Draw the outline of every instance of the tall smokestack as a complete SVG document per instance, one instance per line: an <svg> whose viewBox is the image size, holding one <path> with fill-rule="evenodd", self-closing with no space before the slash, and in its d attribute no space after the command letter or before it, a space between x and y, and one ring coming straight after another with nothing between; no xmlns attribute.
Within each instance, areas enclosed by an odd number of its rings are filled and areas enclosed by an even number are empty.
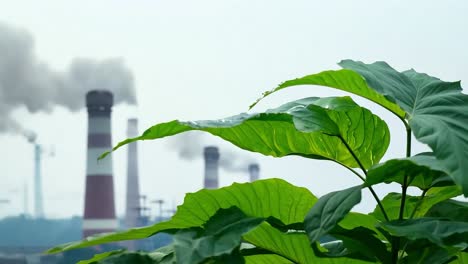
<svg viewBox="0 0 468 264"><path fill-rule="evenodd" d="M137 146L137 142L132 142L127 147L128 152L127 167L127 183L126 202L126 206L125 223L127 228L137 227L139 224L138 222L140 218L140 193L139 184L138 165ZM128 119L128 127L127 134L128 138L132 138L138 136L138 122L136 118L131 118L133 119ZM135 245L134 241L130 241L133 243L128 243L128 248L135 251Z"/></svg>
<svg viewBox="0 0 468 264"><path fill-rule="evenodd" d="M209 146L204 148L205 169L204 186L205 189L217 189L218 187L218 179L219 153L218 148L213 146Z"/></svg>
<svg viewBox="0 0 468 264"><path fill-rule="evenodd" d="M259 165L255 163L251 164L248 167L250 182L253 182L259 179Z"/></svg>
<svg viewBox="0 0 468 264"><path fill-rule="evenodd" d="M34 163L34 217L37 218L44 218L43 201L42 188L41 165L41 158L42 150L40 145L36 143L34 143L34 153L35 158Z"/></svg>
<svg viewBox="0 0 468 264"><path fill-rule="evenodd" d="M85 204L83 224L83 236L86 237L93 234L114 231L117 229L117 221L115 215L114 193L113 180L112 155L100 161L97 160L98 156L111 148L111 109L113 105L113 95L111 92L102 90L94 90L86 93L86 104L88 111L87 169L85 199Z"/></svg>

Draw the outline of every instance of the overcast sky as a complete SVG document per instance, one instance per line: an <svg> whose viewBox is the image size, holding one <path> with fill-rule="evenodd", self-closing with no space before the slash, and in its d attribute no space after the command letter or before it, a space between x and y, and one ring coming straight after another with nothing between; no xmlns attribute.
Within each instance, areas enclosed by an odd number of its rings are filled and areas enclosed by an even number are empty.
<svg viewBox="0 0 468 264"><path fill-rule="evenodd" d="M265 91L285 80L337 67L335 63L346 58L370 62L383 59L399 70L413 68L448 81L461 80L464 87L468 81L468 2L459 0L437 1L257 1L189 1L139 0L129 1L93 0L70 1L56 0L30 1L16 0L3 2L0 9L0 25L27 31L33 36L35 56L54 71L64 73L75 58L102 60L118 57L133 74L138 106L119 105L113 109L113 144L126 138L126 118L137 116L140 121L140 131L156 123L174 119L189 120L221 118L246 111L248 106ZM44 208L47 217L65 217L82 214L84 201L87 115L84 110L73 112L59 105L47 112L29 113L25 106L16 106L10 116L21 125L38 133L38 141L48 148L55 148L56 156L43 159ZM139 143L141 191L153 199L165 198L168 207L181 202L184 194L202 188L203 163L202 159L180 160L171 139ZM239 155L255 159L261 164L261 178L280 177L300 186L305 186L318 196L359 183L348 171L330 162L319 162L296 157L279 159L238 151ZM22 213L22 187L25 180L29 185L30 211L32 206L33 147L21 136L14 133L0 133L0 199L12 199L11 205L0 204L0 217ZM262 101L254 110L260 111L294 99L310 96L344 95L337 91L305 86L283 91ZM398 120L386 111L362 99L356 100L381 115L391 127L392 141L386 159L404 155L404 128ZM114 176L116 192L117 212L120 216L124 212L126 153L124 148L114 153ZM221 170L221 185L227 185L234 181L247 181L247 174L231 173ZM207 143L220 145L227 152L236 149L211 136L200 136ZM374 203L365 190L365 201L357 208L362 211L373 210ZM425 146L414 144L415 152L426 150ZM382 186L379 191L391 190L391 186Z"/></svg>

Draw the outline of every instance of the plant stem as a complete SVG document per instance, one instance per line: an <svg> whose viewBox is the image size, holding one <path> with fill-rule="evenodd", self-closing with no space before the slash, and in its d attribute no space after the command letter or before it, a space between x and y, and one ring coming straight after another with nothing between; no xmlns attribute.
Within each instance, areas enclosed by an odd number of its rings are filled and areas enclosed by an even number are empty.
<svg viewBox="0 0 468 264"><path fill-rule="evenodd" d="M389 220L388 216L378 196L372 187L373 186L367 186L377 203L384 217L388 222ZM340 139L346 147L350 153L356 161L361 169L367 177L367 172L362 164L353 151L344 139L340 136L339 137ZM340 163L340 164L344 166L354 173L356 175L364 182L365 182L365 178L363 177L353 169L345 165Z"/></svg>
<svg viewBox="0 0 468 264"><path fill-rule="evenodd" d="M408 175L404 175L404 180L402 186L402 196L399 211L399 220L403 220L404 216L404 212L406 200L407 191L408 187ZM400 246L400 238L396 236L393 240L392 247L392 263L398 263ZM407 158L411 156L411 129L406 122L404 122L406 129L406 156Z"/></svg>
<svg viewBox="0 0 468 264"><path fill-rule="evenodd" d="M365 182L365 178L362 176L356 171L352 168L345 165L341 163L338 163L343 166L349 170L358 177L364 182Z"/></svg>
<svg viewBox="0 0 468 264"><path fill-rule="evenodd" d="M412 212L409 218L410 219L412 219L414 216L417 210L422 203L425 196L427 192L430 188L426 189L424 189L423 192L422 192L417 204L416 203L415 207ZM406 242L402 249L402 255L405 250L408 244L408 242Z"/></svg>
<svg viewBox="0 0 468 264"><path fill-rule="evenodd" d="M367 176L367 172L365 168L364 167L361 162L355 154L354 152L344 139L343 140L342 136L338 136L347 149L353 157L357 163L358 165L365 175L366 176Z"/></svg>
<svg viewBox="0 0 468 264"><path fill-rule="evenodd" d="M399 220L403 220L404 214L405 205L406 201L406 197L408 185L408 175L405 175L404 177L404 181L402 187L402 196L399 213ZM406 156L407 158L411 156L411 129L407 127L406 131L407 133L407 137Z"/></svg>

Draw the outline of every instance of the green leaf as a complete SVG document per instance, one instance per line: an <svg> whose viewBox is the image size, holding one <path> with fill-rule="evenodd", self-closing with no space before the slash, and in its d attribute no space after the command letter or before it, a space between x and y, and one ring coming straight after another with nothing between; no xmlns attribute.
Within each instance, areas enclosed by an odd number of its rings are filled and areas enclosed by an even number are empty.
<svg viewBox="0 0 468 264"><path fill-rule="evenodd" d="M424 190L428 189L433 186L453 185L453 181L449 178L447 178L445 173L437 166L437 160L432 155L425 153L408 158L400 159L392 159L380 164L378 164L369 169L366 179L366 186L369 186L381 183L387 183L396 182L404 185L404 177L408 175L408 182L409 186L414 186Z"/></svg>
<svg viewBox="0 0 468 264"><path fill-rule="evenodd" d="M361 185L339 191L330 193L320 198L307 215L304 222L306 231L309 237L310 243L314 243L331 230L347 215L354 206L360 202L361 198Z"/></svg>
<svg viewBox="0 0 468 264"><path fill-rule="evenodd" d="M377 226L379 222L375 217L371 215L358 213L354 212L351 212L346 215L344 219L339 222L339 226L345 229L353 229L359 227L364 227L371 230L376 234L379 239L383 241L386 239L384 235L380 234L380 232L377 228Z"/></svg>
<svg viewBox="0 0 468 264"><path fill-rule="evenodd" d="M346 145L347 144L361 162L366 169L380 161L389 144L389 133L387 125L378 117L374 115L368 110L359 106L348 97L333 97L331 98L307 98L288 103L260 114L242 114L219 120L189 122L173 121L156 125L148 129L139 137L125 140L117 145L114 150L133 141L158 139L191 130L205 131L226 140L243 149L277 157L281 157L289 155L299 155L304 157L333 160L350 167L358 167L358 164Z"/></svg>
<svg viewBox="0 0 468 264"><path fill-rule="evenodd" d="M457 258L456 254L457 254L459 250L452 248L443 248L435 245L426 240L422 239L422 240L411 241L407 241L408 244L405 248L405 252L407 255L402 260L404 264L413 264L436 263L445 264Z"/></svg>
<svg viewBox="0 0 468 264"><path fill-rule="evenodd" d="M468 177L465 177L468 172L468 151L468 141L466 136L468 132L468 95L462 94L462 89L459 82L445 82L431 76L411 70L399 73L384 62L378 62L371 64L366 64L347 60L340 63L342 67L356 71L364 77L369 86L398 104L405 112L413 133L418 140L430 146L436 157L443 164L445 172L462 188L464 195L468 197Z"/></svg>
<svg viewBox="0 0 468 264"><path fill-rule="evenodd" d="M270 264L274 263L289 264L294 264L293 262L278 255L272 254L261 254L263 255L259 255L245 256L244 258L246 262L246 264Z"/></svg>
<svg viewBox="0 0 468 264"><path fill-rule="evenodd" d="M462 193L459 187L457 186L448 186L446 187L435 187L430 189L427 193L419 207L417 209L415 215L415 217L421 217L425 215L428 211L432 207L436 204L448 199L451 198L461 195Z"/></svg>
<svg viewBox="0 0 468 264"><path fill-rule="evenodd" d="M176 263L174 256L174 249L172 243L171 245L160 248L152 252L131 252L124 250L116 250L97 254L91 259L78 262L78 264L100 264L137 263L160 264L169 264Z"/></svg>
<svg viewBox="0 0 468 264"><path fill-rule="evenodd" d="M381 223L381 227L388 231L392 235L400 237L404 237L411 240L426 239L441 247L455 247L463 250L468 248L468 222L459 222L443 220L436 218L420 218L418 219L400 220L391 222Z"/></svg>
<svg viewBox="0 0 468 264"><path fill-rule="evenodd" d="M428 217L432 217L445 218L453 221L468 222L468 203L455 200L449 199L438 203L431 207L425 216Z"/></svg>
<svg viewBox="0 0 468 264"><path fill-rule="evenodd" d="M155 261L156 263L161 264L171 264L176 263L176 260L173 242L172 244L162 247L159 248L151 252L150 255Z"/></svg>
<svg viewBox="0 0 468 264"><path fill-rule="evenodd" d="M464 264L468 263L468 252L458 252L457 257L457 259L449 263L452 264Z"/></svg>
<svg viewBox="0 0 468 264"><path fill-rule="evenodd" d="M355 258L364 260L375 261L379 261L383 263L390 263L391 258L390 254L387 250L386 245L381 241L383 240L377 238L377 233L370 229L363 227L358 227L351 229L345 229L337 225L329 234L337 239L342 241L342 245L345 251L336 256L348 256L351 258Z"/></svg>
<svg viewBox="0 0 468 264"><path fill-rule="evenodd" d="M343 257L344 258L325 258L316 256L310 246L310 243L307 234L301 231L296 232L292 231L285 233L271 227L268 223L264 222L261 225L244 236L245 239L256 246L267 250L289 260L291 262L269 262L272 263L298 263L302 264L317 263L330 264L347 263L351 264L358 263L370 263L366 261L352 259ZM247 263L249 263L248 257L246 257Z"/></svg>
<svg viewBox="0 0 468 264"><path fill-rule="evenodd" d="M236 183L230 186L213 190L208 190L204 189L197 192L186 195L183 205L179 206L175 215L168 221L155 224L147 227L131 229L126 231L89 237L82 241L69 243L50 249L48 253L56 253L76 248L80 248L105 243L146 238L160 232L201 226L221 208L228 208L235 206L242 210L247 216L264 218L273 217L279 220L286 225L302 222L309 209L314 205L317 199L310 191L304 188L294 186L281 179L267 179L253 182L240 184ZM249 236L253 239L256 236Z"/></svg>
<svg viewBox="0 0 468 264"><path fill-rule="evenodd" d="M331 87L358 95L368 99L380 105L394 113L403 119L406 113L395 103L387 99L380 93L376 91L368 85L363 77L354 71L346 69L342 70L332 71L326 71L316 74L309 75L299 78L287 81L281 84L273 90L264 93L263 96L249 107L252 108L261 100L267 96L280 90L290 87L301 85L317 85Z"/></svg>
<svg viewBox="0 0 468 264"><path fill-rule="evenodd" d="M386 195L381 201L382 204L385 209L387 215L390 220L399 219L399 213L402 196L400 193L393 193L393 192ZM419 197L407 195L403 215L407 219L412 213L419 201ZM381 221L385 221L386 220L383 215L379 207L377 205L371 215Z"/></svg>
<svg viewBox="0 0 468 264"><path fill-rule="evenodd" d="M88 263L105 264L127 264L131 263L146 264L159 264L160 262L152 258L149 253L139 252L121 252L123 253L116 254L112 254L102 259L95 262L90 262Z"/></svg>
<svg viewBox="0 0 468 264"><path fill-rule="evenodd" d="M196 264L201 263L208 259L225 255L231 255L234 251L239 249L242 240L241 237L264 221L264 218L254 217L247 217L241 210L236 207L232 207L228 209L219 209L206 223L203 228L193 228L180 230L173 236L175 252L178 263Z"/></svg>
<svg viewBox="0 0 468 264"><path fill-rule="evenodd" d="M468 151L468 141L465 137L468 133L468 95L461 93L462 89L459 82L445 82L431 76L411 70L398 72L384 62L376 62L372 64L367 64L350 60L345 60L339 63L343 70L335 71L328 71L285 82L275 89L265 93L264 97L287 87L306 84L326 86L343 90L362 96L379 104L394 113L401 119L406 118L409 126L418 140L430 146L435 156L441 163L445 172L462 188L464 195L468 197L468 177L464 177L468 172Z"/></svg>
<svg viewBox="0 0 468 264"><path fill-rule="evenodd" d="M458 196L461 192L458 186L448 186L446 187L434 187L429 190L421 201L421 197L406 195L405 209L404 211L403 217L406 218L410 217L415 209L414 217L420 217L424 216L429 209L436 204L447 199ZM399 215L400 206L402 197L400 193L389 193L381 201L390 220L398 219ZM371 215L381 221L386 221L379 207L377 205Z"/></svg>
<svg viewBox="0 0 468 264"><path fill-rule="evenodd" d="M116 250L112 251L101 253L94 255L91 259L79 261L77 264L90 264L97 263L102 260L113 255L117 255L125 252L125 250Z"/></svg>
<svg viewBox="0 0 468 264"><path fill-rule="evenodd" d="M301 263L305 264L310 263L318 263L319 258L315 256L311 248L306 234L302 232L298 232L284 233L272 227L267 223L265 222L257 228L244 236L244 239L256 246L273 252L295 263Z"/></svg>

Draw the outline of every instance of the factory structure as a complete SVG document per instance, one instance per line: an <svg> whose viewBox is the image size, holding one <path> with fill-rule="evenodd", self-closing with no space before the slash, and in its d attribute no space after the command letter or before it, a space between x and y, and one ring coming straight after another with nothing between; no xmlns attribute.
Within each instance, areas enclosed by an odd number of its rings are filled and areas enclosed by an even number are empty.
<svg viewBox="0 0 468 264"><path fill-rule="evenodd" d="M146 197L140 193L140 188L137 141L127 145L127 165L125 215L121 222L116 216L112 154L98 161L98 156L112 148L112 130L111 117L114 100L111 92L104 90L94 90L86 93L86 105L88 117L87 150L85 183L84 202L84 210L81 222L81 238L105 232L112 232L121 229L127 229L151 224L150 219L145 213L146 207ZM27 140L34 145L34 184L33 188L34 200L34 211L31 220L37 219L47 221L44 217L44 209L42 189L41 158L44 153L44 147L37 143L35 135L31 135ZM207 146L203 150L204 168L203 178L201 183L205 189L219 189L219 162L221 154L217 146ZM251 182L259 179L259 166L256 162L245 167L246 175ZM138 136L138 120L130 117L127 124L127 137L132 138ZM140 241L129 241L117 245L131 250L146 249L145 244ZM152 203L159 203L159 221L165 220L162 216L162 208L163 200L156 200ZM12 262L10 263L56 263L49 258L46 262L42 261ZM6 260L2 258L2 249L0 245L0 262ZM169 242L171 237L165 237L163 243ZM155 246L158 242L151 241L151 245ZM26 204L24 217L27 217ZM38 253L34 253L41 259L46 256L40 257ZM41 252L47 248L41 248Z"/></svg>
<svg viewBox="0 0 468 264"><path fill-rule="evenodd" d="M86 105L88 113L87 161L86 166L85 201L83 220L83 238L94 234L115 231L118 227L115 211L113 171L112 155L99 161L98 157L104 152L112 148L111 121L111 114L113 103L113 94L107 91L89 91L86 96Z"/></svg>
<svg viewBox="0 0 468 264"><path fill-rule="evenodd" d="M83 237L105 232L112 232L119 228L115 212L114 190L112 160L112 154L98 161L99 155L112 148L111 123L111 115L113 103L113 96L111 92L103 90L87 92L86 99L86 104L88 112L88 127L87 166L84 215L83 220ZM139 181L137 141L127 145L127 170L126 193L126 203L124 224L125 228L130 228L145 225L142 213L146 208L140 201L143 196L140 194ZM203 183L204 189L219 189L219 166L220 152L216 146L206 146L203 151L205 169ZM138 136L138 122L137 118L130 118L127 125L127 137L132 138ZM246 168L251 182L259 179L259 164L253 163ZM137 248L136 244L128 243L127 247L133 249Z"/></svg>

